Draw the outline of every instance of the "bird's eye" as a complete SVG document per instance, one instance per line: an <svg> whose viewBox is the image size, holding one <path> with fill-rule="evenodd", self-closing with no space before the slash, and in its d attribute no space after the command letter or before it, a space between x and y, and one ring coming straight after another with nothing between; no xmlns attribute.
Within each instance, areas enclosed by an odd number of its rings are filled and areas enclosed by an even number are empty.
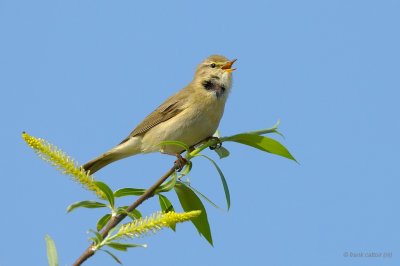
<svg viewBox="0 0 400 266"><path fill-rule="evenodd" d="M215 62L214 64L213 62L210 66L211 68L215 68L216 66Z"/></svg>

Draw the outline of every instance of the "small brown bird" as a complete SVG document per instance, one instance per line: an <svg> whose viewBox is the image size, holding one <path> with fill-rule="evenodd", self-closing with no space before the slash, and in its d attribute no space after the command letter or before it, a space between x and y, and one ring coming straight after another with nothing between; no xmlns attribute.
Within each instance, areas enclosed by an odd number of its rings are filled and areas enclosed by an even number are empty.
<svg viewBox="0 0 400 266"><path fill-rule="evenodd" d="M232 85L232 73L235 69L232 66L236 59L230 61L222 55L212 55L199 64L195 72L194 79L184 88L170 97L154 111L143 120L120 144L98 157L90 161L83 166L84 169L93 173L113 162L123 158L141 153L147 153L159 151L166 154L177 155L182 152L182 148L175 145L160 146L159 144L164 141L180 141L191 147L212 136L217 129L223 114L226 101Z"/></svg>

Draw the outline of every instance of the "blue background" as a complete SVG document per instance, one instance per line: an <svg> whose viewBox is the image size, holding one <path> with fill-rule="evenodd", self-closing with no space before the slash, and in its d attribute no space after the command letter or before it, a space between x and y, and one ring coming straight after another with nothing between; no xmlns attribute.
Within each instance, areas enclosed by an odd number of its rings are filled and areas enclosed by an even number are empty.
<svg viewBox="0 0 400 266"><path fill-rule="evenodd" d="M167 97L190 82L196 65L208 55L218 53L237 60L233 87L220 128L223 135L270 127L280 118L285 139L278 138L294 155L300 164L234 143L226 143L232 156L218 162L227 177L232 197L232 208L228 213L207 206L215 247L211 248L190 223L178 225L176 234L169 229L132 242L149 244L148 249L134 249L127 253L116 253L126 265L400 265L399 166L400 130L399 116L400 62L400 2L394 1L158 1L22 1L0 0L0 41L1 189L0 198L2 203L0 265L47 265L44 236L49 233L54 239L59 250L60 265L70 265L88 245L86 232L102 214L102 210L78 210L66 215L66 206L75 201L93 199L92 195L36 157L21 139L21 131L44 138L83 163L117 144L149 113ZM174 158L164 155L153 154L132 157L109 166L95 175L114 187L147 187L169 168ZM192 185L224 207L224 195L217 173L208 162L196 158L190 178ZM345 258L345 252L391 252L392 258ZM102 252L89 259L86 265L114 265L112 259ZM158 208L155 198L139 208L146 215ZM210 150L205 154L218 158ZM176 196L170 196L178 207Z"/></svg>

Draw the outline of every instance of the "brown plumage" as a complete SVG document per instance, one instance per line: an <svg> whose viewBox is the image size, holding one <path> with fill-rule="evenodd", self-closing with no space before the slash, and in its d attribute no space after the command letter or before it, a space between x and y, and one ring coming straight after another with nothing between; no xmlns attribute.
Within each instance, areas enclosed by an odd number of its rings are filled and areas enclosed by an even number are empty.
<svg viewBox="0 0 400 266"><path fill-rule="evenodd" d="M154 111L149 115L118 145L109 151L83 165L84 169L93 173L105 166L120 159L140 153L145 153L159 151L169 154L176 154L182 152L181 148L173 145L167 146L160 146L161 141L174 140L183 142L189 146L192 146L213 135L217 128L223 113L225 104L231 85L231 74L233 70L231 67L235 60L230 61L224 57L219 55L213 55L206 59L197 67L193 81L184 88L170 97Z"/></svg>

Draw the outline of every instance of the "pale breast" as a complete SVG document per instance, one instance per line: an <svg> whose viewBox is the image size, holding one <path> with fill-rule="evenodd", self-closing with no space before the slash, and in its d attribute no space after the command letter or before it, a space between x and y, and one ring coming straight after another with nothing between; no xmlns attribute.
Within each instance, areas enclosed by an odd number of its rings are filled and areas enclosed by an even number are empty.
<svg viewBox="0 0 400 266"><path fill-rule="evenodd" d="M220 121L224 110L224 101L219 100L214 97L201 97L196 104L191 104L191 106L174 117L156 126L144 135L142 141L142 148L143 152L151 152L159 150L161 148L158 144L163 141L172 140L180 141L185 143L189 146L192 146L213 135L218 127ZM181 147L173 146L162 147L165 153L175 154L182 151Z"/></svg>

